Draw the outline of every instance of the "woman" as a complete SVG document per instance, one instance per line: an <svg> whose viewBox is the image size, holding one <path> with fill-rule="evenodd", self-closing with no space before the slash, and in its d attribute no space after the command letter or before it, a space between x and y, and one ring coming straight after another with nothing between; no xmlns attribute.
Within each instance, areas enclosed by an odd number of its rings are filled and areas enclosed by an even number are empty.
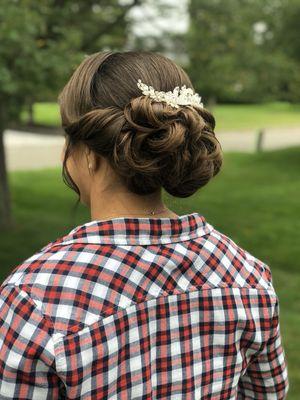
<svg viewBox="0 0 300 400"><path fill-rule="evenodd" d="M60 94L59 102L66 143L62 156L64 181L79 194L79 200L90 209L91 220L47 245L15 268L1 285L0 398L13 399L215 399L284 399L288 390L287 366L281 342L278 298L275 292L269 267L216 229L198 212L178 215L164 204L161 197L162 187L171 195L184 198L193 194L219 172L222 162L222 151L214 133L215 119L203 106L184 70L166 57L156 53L128 51L96 53L86 57L76 70Z"/></svg>

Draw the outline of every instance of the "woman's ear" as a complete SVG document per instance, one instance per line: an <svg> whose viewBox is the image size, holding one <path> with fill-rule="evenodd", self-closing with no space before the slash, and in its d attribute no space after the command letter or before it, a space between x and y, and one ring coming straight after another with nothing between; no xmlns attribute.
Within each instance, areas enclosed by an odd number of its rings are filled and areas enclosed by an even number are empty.
<svg viewBox="0 0 300 400"><path fill-rule="evenodd" d="M85 154L87 162L88 167L90 171L94 171L95 172L98 168L100 164L100 157L95 154L96 153L86 146L85 150Z"/></svg>

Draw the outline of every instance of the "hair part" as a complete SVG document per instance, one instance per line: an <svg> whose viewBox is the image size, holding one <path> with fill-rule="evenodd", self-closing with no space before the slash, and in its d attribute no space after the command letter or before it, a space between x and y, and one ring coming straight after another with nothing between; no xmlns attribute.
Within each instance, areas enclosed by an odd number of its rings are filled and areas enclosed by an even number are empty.
<svg viewBox="0 0 300 400"><path fill-rule="evenodd" d="M59 101L62 126L66 134L67 143L63 165L62 175L65 183L80 195L79 189L68 172L66 165L67 158L78 143L84 143L96 154L105 158L131 192L141 195L150 194L162 187L173 196L185 198L193 194L219 172L222 164L222 153L221 146L214 133L215 119L209 111L199 106L182 106L175 108L164 102L158 102L149 97L143 95L137 85L138 79L160 91L173 91L174 87L186 85L194 90L192 83L184 70L168 58L160 54L147 51L128 51L124 52L98 52L86 57L77 68L59 95Z"/></svg>

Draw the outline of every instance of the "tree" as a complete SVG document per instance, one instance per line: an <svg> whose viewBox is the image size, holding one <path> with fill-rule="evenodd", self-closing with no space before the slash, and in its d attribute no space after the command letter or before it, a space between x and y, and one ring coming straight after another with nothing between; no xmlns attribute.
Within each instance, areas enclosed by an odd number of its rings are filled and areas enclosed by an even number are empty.
<svg viewBox="0 0 300 400"><path fill-rule="evenodd" d="M279 48L285 61L283 73L280 78L282 91L284 99L294 102L300 102L300 26L299 22L300 18L300 0L282 0L281 3L280 13L277 14L276 25L276 30L274 30L273 47Z"/></svg>
<svg viewBox="0 0 300 400"><path fill-rule="evenodd" d="M214 103L216 100L226 102L257 102L276 99L292 99L293 97L289 91L291 82L296 70L295 63L284 52L282 48L275 39L276 35L282 28L282 15L291 2L296 0L237 0L228 0L225 7L222 0L191 0L189 4L190 28L186 38L186 46L188 50L190 62L188 70L197 88L210 103Z"/></svg>

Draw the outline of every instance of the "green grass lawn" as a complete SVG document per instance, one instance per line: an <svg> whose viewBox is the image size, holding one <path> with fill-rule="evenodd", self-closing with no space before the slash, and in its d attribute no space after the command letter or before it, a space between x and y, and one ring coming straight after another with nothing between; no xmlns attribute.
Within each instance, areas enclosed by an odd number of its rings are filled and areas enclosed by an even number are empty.
<svg viewBox="0 0 300 400"><path fill-rule="evenodd" d="M299 400L300 386L300 372L299 368L300 352L299 330L300 324L300 283L299 260L300 205L299 200L300 190L299 171L300 147L278 151L255 154L226 153L222 172L206 187L188 199L175 199L164 192L164 198L167 205L180 215L192 212L201 212L212 225L235 240L238 244L271 266L274 285L280 299L281 330L286 351L291 386L288 400ZM80 204L76 217L72 217L71 210L77 196L63 184L59 168L28 172L13 172L9 174L16 226L9 232L0 231L1 247L1 279L3 280L12 268L38 250L47 243L68 232L76 226L89 220L89 211Z"/></svg>
<svg viewBox="0 0 300 400"><path fill-rule="evenodd" d="M275 103L240 105L217 105L212 111L216 119L216 131L232 131L255 130L263 128L278 127L287 127L300 126L300 104L293 104L281 102L273 102Z"/></svg>
<svg viewBox="0 0 300 400"><path fill-rule="evenodd" d="M274 103L239 105L218 105L211 109L216 119L216 131L227 131L236 130L240 131L272 127L287 127L300 126L300 104L293 104L282 102L272 102ZM36 103L34 107L35 123L50 126L60 126L60 119L58 105L55 103ZM22 120L25 122L28 115L23 111Z"/></svg>

